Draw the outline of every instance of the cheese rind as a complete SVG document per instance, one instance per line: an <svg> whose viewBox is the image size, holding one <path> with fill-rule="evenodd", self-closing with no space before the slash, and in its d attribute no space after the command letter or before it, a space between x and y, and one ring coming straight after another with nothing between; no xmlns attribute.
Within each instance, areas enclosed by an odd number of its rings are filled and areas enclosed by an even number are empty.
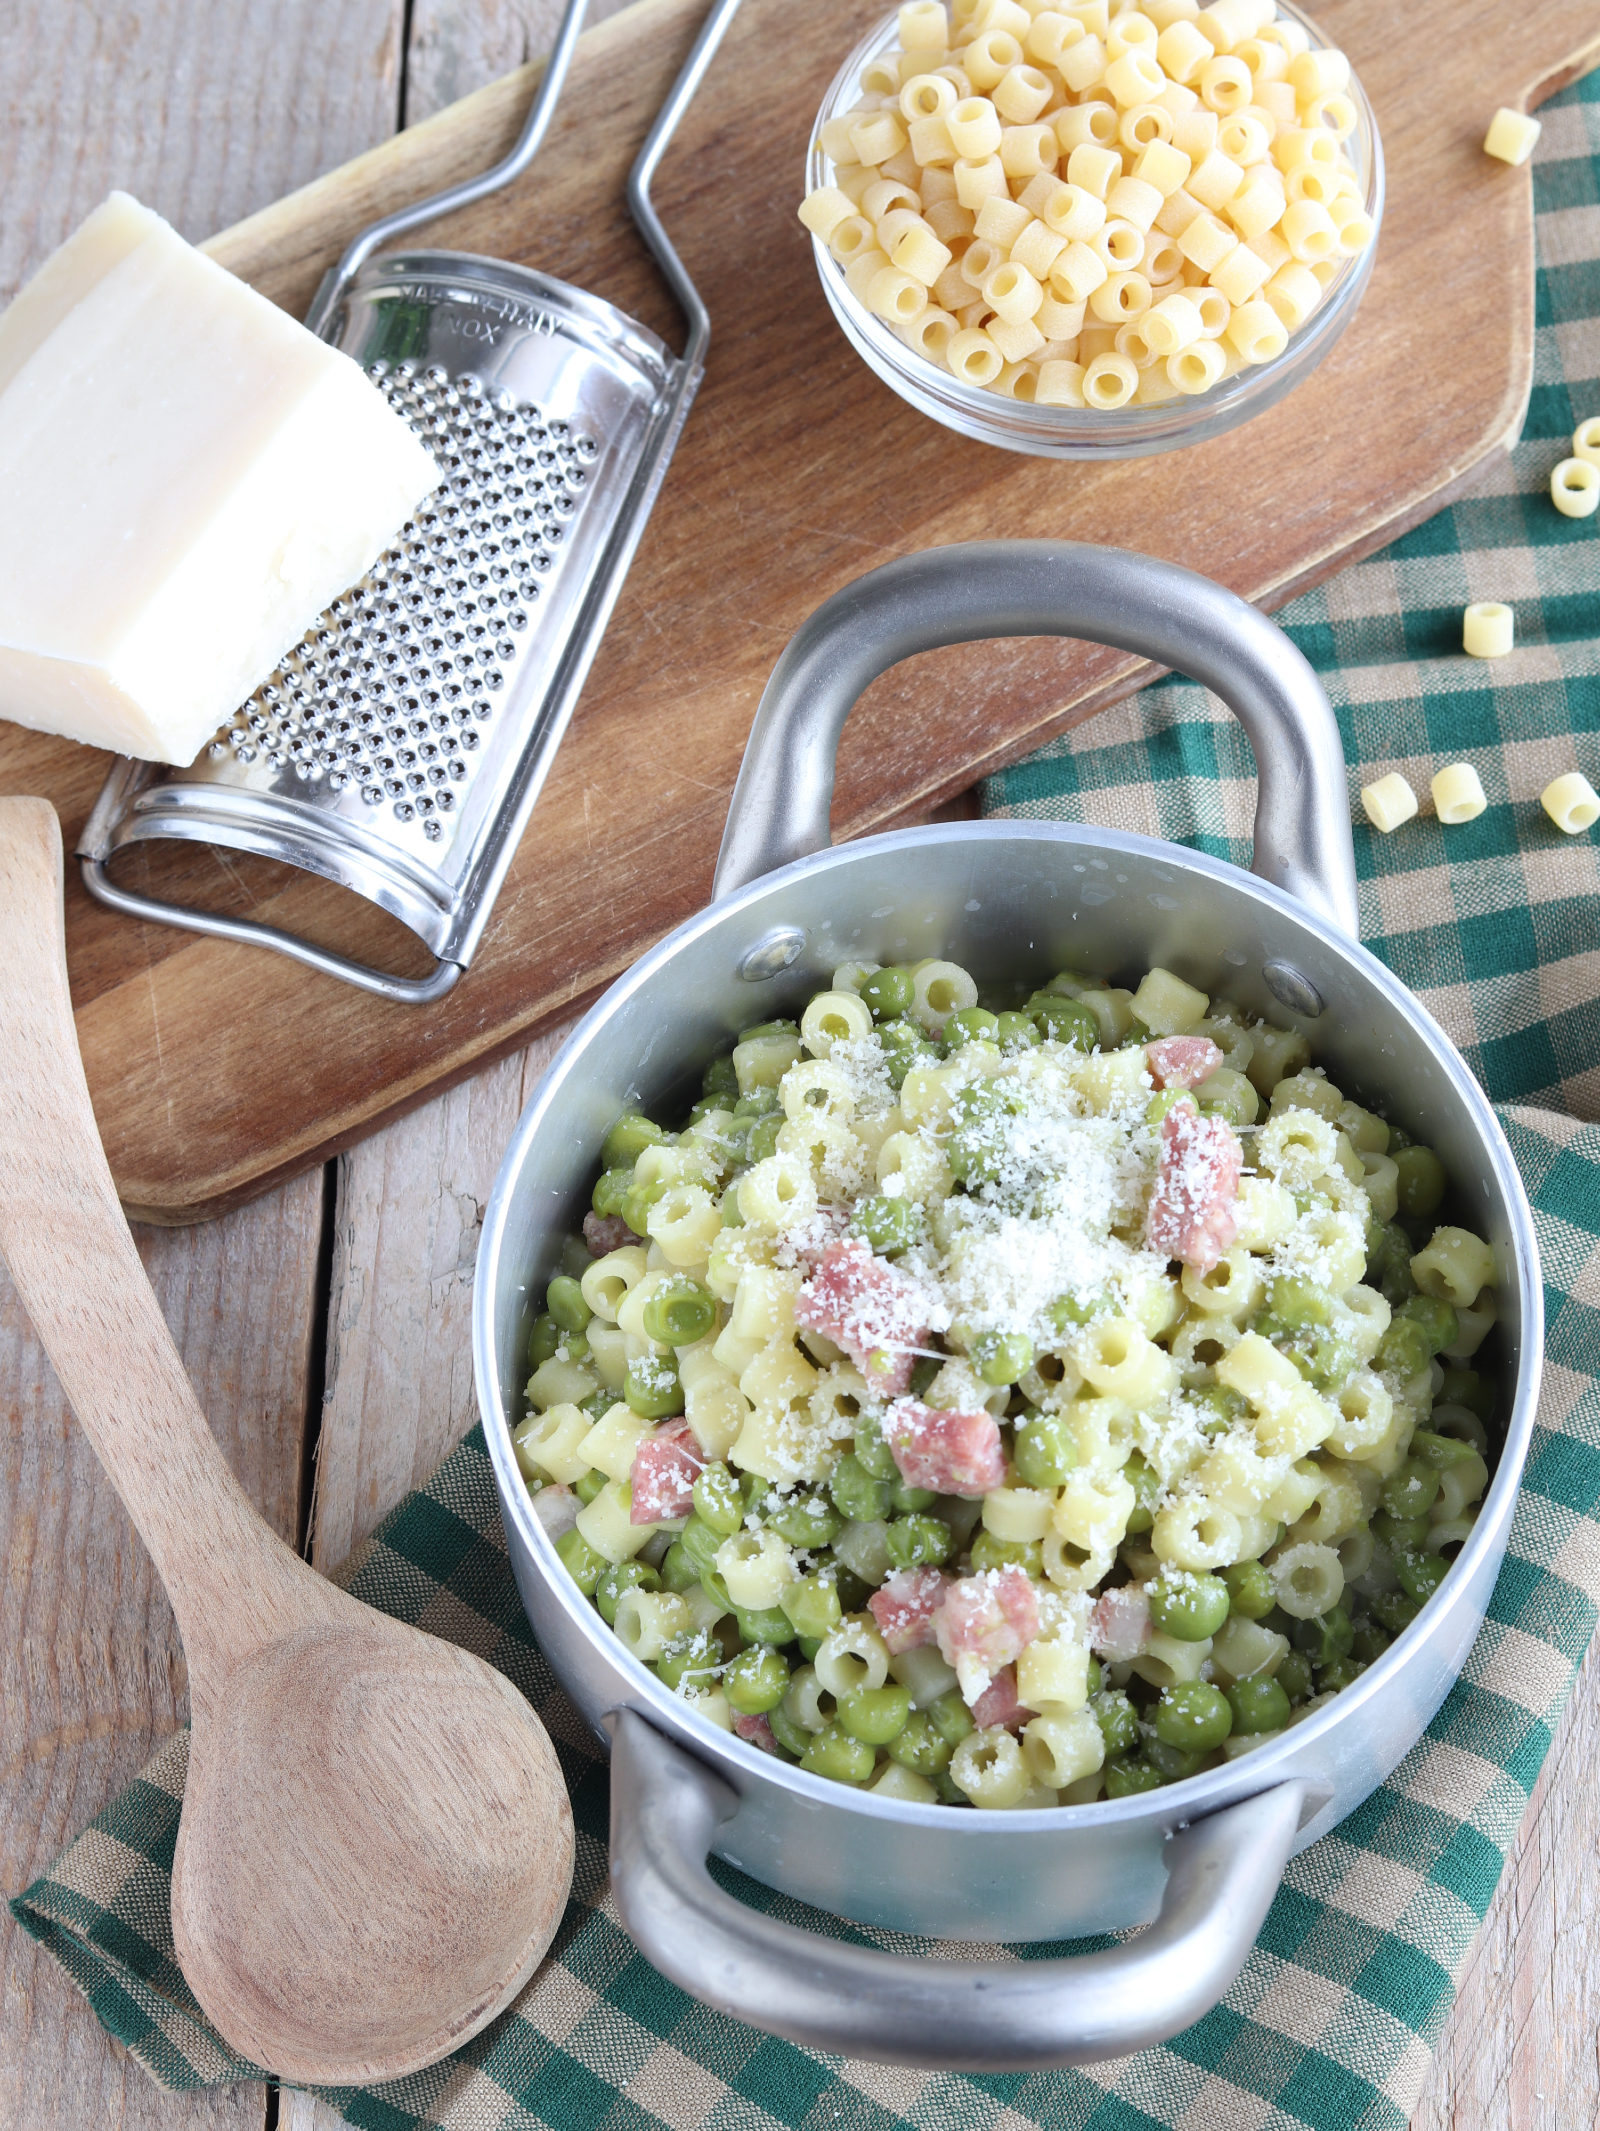
<svg viewBox="0 0 1600 2131"><path fill-rule="evenodd" d="M127 196L114 194L52 258L0 319L0 717L150 760L187 764L341 591L362 577L440 478L432 459L357 366L203 255Z"/></svg>

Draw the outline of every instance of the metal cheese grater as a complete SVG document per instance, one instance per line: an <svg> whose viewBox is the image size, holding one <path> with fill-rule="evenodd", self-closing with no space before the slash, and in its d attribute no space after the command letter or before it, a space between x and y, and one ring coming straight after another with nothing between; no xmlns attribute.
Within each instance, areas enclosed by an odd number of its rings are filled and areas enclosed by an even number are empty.
<svg viewBox="0 0 1600 2131"><path fill-rule="evenodd" d="M516 148L491 172L375 223L355 240L319 290L306 324L357 360L429 448L445 479L361 584L341 596L187 770L119 759L77 846L87 887L104 904L149 920L267 946L396 1002L439 999L470 962L591 663L703 372L710 320L649 199L656 167L739 2L716 0L628 178L628 206L689 322L683 356L614 306L549 276L504 262L446 250L375 254L382 244L507 185L527 167L545 134L581 25L586 0L569 0L544 79ZM397 978L275 927L130 893L109 879L107 861L133 843L159 838L206 842L291 863L348 887L397 916L433 950L437 967L426 979Z"/></svg>

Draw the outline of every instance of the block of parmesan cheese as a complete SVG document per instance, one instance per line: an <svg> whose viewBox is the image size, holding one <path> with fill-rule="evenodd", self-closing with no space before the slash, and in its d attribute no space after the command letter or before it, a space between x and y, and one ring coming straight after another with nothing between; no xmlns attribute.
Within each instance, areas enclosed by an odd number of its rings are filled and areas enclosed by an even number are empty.
<svg viewBox="0 0 1600 2131"><path fill-rule="evenodd" d="M355 363L192 247L129 196L113 193L0 315L0 717L149 760L187 764L336 596L362 577L440 478L432 459Z"/></svg>

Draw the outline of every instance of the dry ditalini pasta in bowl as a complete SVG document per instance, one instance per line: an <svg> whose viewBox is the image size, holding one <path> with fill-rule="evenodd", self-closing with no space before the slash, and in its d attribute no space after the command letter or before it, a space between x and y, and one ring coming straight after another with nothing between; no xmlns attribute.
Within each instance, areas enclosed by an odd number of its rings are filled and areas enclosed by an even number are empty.
<svg viewBox="0 0 1600 2131"><path fill-rule="evenodd" d="M906 0L846 60L817 118L799 218L811 232L824 293L848 339L882 379L921 411L968 436L1044 456L1126 456L1175 447L1226 430L1275 402L1314 367L1349 322L1369 278L1383 199L1383 161L1373 114L1344 54L1321 42L1307 17L1272 0L1160 0L1115 9L1105 0Z"/></svg>
<svg viewBox="0 0 1600 2131"><path fill-rule="evenodd" d="M581 1715L611 1745L612 1873L620 1918L653 1963L701 1999L816 2047L920 2065L1008 2069L1117 2056L1178 2031L1218 1999L1245 1957L1289 1854L1352 1810L1415 1743L1464 1661L1504 1550L1539 1384L1540 1284L1526 1196L1482 1090L1424 1009L1359 944L1346 774L1333 715L1308 664L1266 617L1190 572L1105 548L1016 541L946 549L892 563L836 593L788 646L763 697L731 808L712 901L620 979L563 1046L519 1124L486 1209L474 1297L475 1369L513 1569L535 1633ZM1055 821L939 823L828 848L833 752L848 709L878 672L941 643L1037 634L1083 635L1182 669L1217 691L1245 723L1260 771L1253 872L1149 839ZM801 1932L732 1898L705 1870L710 1849L771 1887L873 1926L992 1943L1152 1927L1106 1952L1043 1962L924 1962Z"/></svg>

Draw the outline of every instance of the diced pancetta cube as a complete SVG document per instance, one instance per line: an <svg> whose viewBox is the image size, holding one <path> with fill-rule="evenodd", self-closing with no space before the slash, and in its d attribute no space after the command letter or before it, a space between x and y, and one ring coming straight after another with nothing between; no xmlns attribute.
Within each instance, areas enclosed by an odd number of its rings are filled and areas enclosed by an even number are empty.
<svg viewBox="0 0 1600 2131"><path fill-rule="evenodd" d="M1148 1213L1147 1234L1150 1246L1165 1258L1178 1260L1204 1273L1214 1267L1232 1245L1237 1232L1236 1198L1241 1169L1240 1147L1225 1119L1204 1115L1184 1101L1168 1113L1161 1125L1157 1178Z"/></svg>
<svg viewBox="0 0 1600 2131"><path fill-rule="evenodd" d="M935 1638L941 1655L956 1671L963 1696L971 1706L1001 1669L1014 1661L1039 1632L1038 1600L1027 1574L1019 1564L1003 1566L953 1581L934 1617Z"/></svg>
<svg viewBox="0 0 1600 2131"><path fill-rule="evenodd" d="M997 1422L989 1413L930 1408L910 1399L898 1399L888 1410L883 1433L906 1485L974 1499L1004 1484L1007 1468Z"/></svg>
<svg viewBox="0 0 1600 2131"><path fill-rule="evenodd" d="M738 1713L733 1717L733 1728L738 1736L768 1753L778 1753L778 1744L766 1715Z"/></svg>
<svg viewBox="0 0 1600 2131"><path fill-rule="evenodd" d="M1090 1647L1097 1656L1110 1663L1127 1662L1142 1654L1148 1646L1151 1629L1150 1612L1145 1587L1141 1584L1130 1584L1103 1592L1096 1602L1090 1615L1089 1634Z"/></svg>
<svg viewBox="0 0 1600 2131"><path fill-rule="evenodd" d="M863 1239L846 1237L830 1242L796 1299L796 1320L800 1328L820 1333L840 1347L882 1396L896 1397L908 1388L915 1350L925 1344L928 1336L928 1301L919 1288L893 1265L875 1256Z"/></svg>
<svg viewBox="0 0 1600 2131"><path fill-rule="evenodd" d="M626 1221L619 1216L603 1217L592 1210L584 1215L582 1229L586 1244L592 1257L599 1258L638 1240Z"/></svg>
<svg viewBox="0 0 1600 2131"><path fill-rule="evenodd" d="M933 1616L942 1600L949 1579L936 1567L923 1566L893 1571L881 1587L872 1593L866 1603L890 1653L896 1655L934 1642Z"/></svg>
<svg viewBox="0 0 1600 2131"><path fill-rule="evenodd" d="M704 1464L703 1456L686 1421L668 1420L642 1440L636 1450L631 1470L632 1502L630 1515L632 1524L652 1524L687 1516L692 1508L692 1488Z"/></svg>
<svg viewBox="0 0 1600 2131"><path fill-rule="evenodd" d="M970 1709L975 1723L981 1729L999 1727L1014 1731L1018 1730L1037 1713L1018 1701L1016 1666L1008 1663L997 1673Z"/></svg>
<svg viewBox="0 0 1600 2131"><path fill-rule="evenodd" d="M571 1488L562 1483L548 1482L532 1498L533 1513L551 1539L558 1538L575 1525L580 1503Z"/></svg>
<svg viewBox="0 0 1600 2131"><path fill-rule="evenodd" d="M1146 1063L1157 1089L1178 1088L1194 1089L1221 1066L1224 1053L1210 1038L1178 1035L1160 1039L1145 1046Z"/></svg>

